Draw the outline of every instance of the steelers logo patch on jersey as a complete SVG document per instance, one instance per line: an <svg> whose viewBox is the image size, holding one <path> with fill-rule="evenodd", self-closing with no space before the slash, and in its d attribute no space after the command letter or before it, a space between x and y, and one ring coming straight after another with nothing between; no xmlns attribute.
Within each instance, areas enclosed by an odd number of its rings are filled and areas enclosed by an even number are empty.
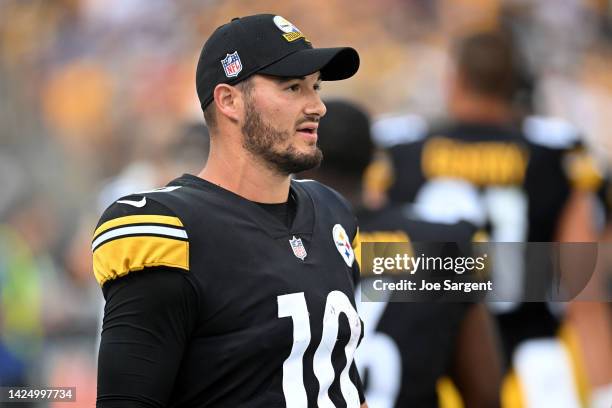
<svg viewBox="0 0 612 408"><path fill-rule="evenodd" d="M352 247L348 236L342 225L338 224L333 226L332 232L333 238L335 245L346 264L350 267L352 266L355 258L354 252Z"/></svg>

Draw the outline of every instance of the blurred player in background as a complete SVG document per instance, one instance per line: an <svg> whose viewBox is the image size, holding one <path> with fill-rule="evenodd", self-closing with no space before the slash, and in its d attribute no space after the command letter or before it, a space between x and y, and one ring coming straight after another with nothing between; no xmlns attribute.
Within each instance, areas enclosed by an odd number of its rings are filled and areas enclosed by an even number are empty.
<svg viewBox="0 0 612 408"><path fill-rule="evenodd" d="M494 407L499 405L499 388L501 381L501 360L497 336L491 317L483 305L460 303L411 303L392 301L357 302L360 315L364 320L365 337L355 358L365 383L366 396L370 407L426 407L455 406L441 403L454 397L447 392L443 391L439 401L438 389L447 390L443 377L451 377L466 407ZM360 223L359 242L470 242L476 230L469 222L444 223L426 222L418 219L408 204L394 205L373 212L364 207L361 200L363 175L372 158L374 146L370 137L370 121L368 115L356 105L343 101L327 101L327 113L319 125L319 145L325 157L319 169L302 175L314 178L333 187L351 200Z"/></svg>
<svg viewBox="0 0 612 408"><path fill-rule="evenodd" d="M501 33L483 32L463 38L454 50L452 71L447 83L448 120L424 128L412 117L385 119L374 125L378 133L398 133L398 122L403 125L394 141L399 143L389 148L394 180L388 196L392 202L414 202L421 213L451 219L466 219L487 230L492 242L547 241L594 241L596 237L591 202L592 193L598 182L597 175L584 164L588 162L577 130L561 120L536 116L520 117L513 102L517 91L516 54L509 39ZM519 303L524 290L533 290L534 275L545 272L524 259L527 252L518 246L509 248L512 254L493 266L494 276L513 302L493 303L502 333L507 362L513 365L517 376L508 376L506 384L505 403L509 406L537 407L562 401L563 406L577 406L589 398L585 378L577 380L566 350L555 338L561 326L559 306L542 303ZM579 339L584 341L580 355L576 349L571 358L584 360L591 387L606 383L609 370L600 360L588 358L596 350L600 357L608 357L605 307L600 304L570 306L567 320L590 321L587 325L570 325L574 332L591 333ZM550 379L561 388L552 393L541 385ZM527 343L528 339L550 339Z"/></svg>

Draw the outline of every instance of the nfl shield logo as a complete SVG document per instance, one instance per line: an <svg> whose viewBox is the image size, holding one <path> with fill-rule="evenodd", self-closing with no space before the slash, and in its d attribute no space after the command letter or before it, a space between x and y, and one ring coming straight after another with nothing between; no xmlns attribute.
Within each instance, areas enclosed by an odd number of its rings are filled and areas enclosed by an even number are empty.
<svg viewBox="0 0 612 408"><path fill-rule="evenodd" d="M296 257L303 261L307 254L301 239L294 236L293 237L290 241L289 241L294 254Z"/></svg>
<svg viewBox="0 0 612 408"><path fill-rule="evenodd" d="M239 56L236 50L233 54L226 54L226 57L223 59L221 61L225 74L228 78L231 77L236 77L241 72L242 68L242 64Z"/></svg>

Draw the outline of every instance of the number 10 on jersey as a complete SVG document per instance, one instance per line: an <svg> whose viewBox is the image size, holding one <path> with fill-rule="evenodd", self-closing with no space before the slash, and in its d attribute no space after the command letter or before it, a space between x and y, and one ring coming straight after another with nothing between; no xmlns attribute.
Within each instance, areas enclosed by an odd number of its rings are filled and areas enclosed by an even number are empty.
<svg viewBox="0 0 612 408"><path fill-rule="evenodd" d="M339 327L339 317L342 312L348 319L351 330L350 339L344 349L347 363L340 374L340 386L342 394L349 408L360 406L358 391L349 376L350 369L361 332L361 324L358 315L347 296L339 291L333 291L328 294L324 311L322 338L314 354L313 367L314 373L319 383L319 392L317 398L317 407L322 408L334 408L335 406L328 395L328 391L335 378L331 357L337 339ZM311 341L311 333L308 306L303 292L278 296L278 318L291 318L293 323L293 343L291 352L283 364L283 391L288 408L308 408L308 401L303 376L303 362L304 354Z"/></svg>

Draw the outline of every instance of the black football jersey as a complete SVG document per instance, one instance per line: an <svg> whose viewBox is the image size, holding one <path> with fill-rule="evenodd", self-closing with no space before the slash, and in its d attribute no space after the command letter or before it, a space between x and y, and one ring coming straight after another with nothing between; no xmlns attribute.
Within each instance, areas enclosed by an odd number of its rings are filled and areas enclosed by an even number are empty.
<svg viewBox="0 0 612 408"><path fill-rule="evenodd" d="M131 301L110 301L115 295L118 300L127 281L139 279L143 288L159 279L162 289L142 289L157 298L164 295L163 285L185 299L175 312L153 309L155 313L167 314L178 321L170 326L174 338L185 338L180 347L167 353L175 353L176 367L153 380L150 389L168 388L167 395L143 395L143 399L152 401L151 406L194 407L358 407L364 401L360 379L352 357L362 337L362 324L356 312L354 297L359 271L351 243L358 229L348 204L336 192L314 181L291 181L290 194L296 205L293 221L289 227L256 204L196 176L184 175L164 188L121 198L106 211L96 229L92 246L94 271L107 299L102 344L110 349L101 348L100 373L110 374L110 362L103 361L118 342L131 340L113 337L113 332L132 311L119 315L115 311ZM113 388L99 379L98 402L112 399L126 388ZM167 277L156 277L160 268L179 276L186 284L176 291ZM154 360L155 342L164 335L153 326L154 338L149 359ZM111 358L130 360L132 349L127 349ZM140 386L147 373L143 372L132 381ZM182 330L183 320L189 329Z"/></svg>
<svg viewBox="0 0 612 408"><path fill-rule="evenodd" d="M389 192L391 199L397 202L413 202L424 215L452 219L464 219L488 230L490 242L553 242L559 216L573 188L594 190L598 183L598 175L576 129L562 120L537 116L525 118L519 126L507 126L473 123L448 123L427 129L420 125L419 132L409 131L411 126L399 127L390 122L406 138L397 133L392 139L393 145L388 148L394 168L395 182ZM522 304L506 302L491 304L492 309L503 313L498 317L507 360L521 341L535 337L554 336L559 328L559 315L551 312L545 303ZM525 261L514 265L503 262L495 264L494 273L528 276L538 266L525 260L525 254L517 251L517 256ZM393 130L380 123L377 130L383 133ZM530 283L529 279L524 279L519 290L526 290ZM519 280L513 278L512 283L518 284Z"/></svg>
<svg viewBox="0 0 612 408"><path fill-rule="evenodd" d="M455 340L462 321L471 305L464 303L448 303L387 302L358 302L358 311L364 322L365 336L356 356L356 361L363 381L368 404L373 407L410 407L437 408L439 404L437 390L437 382L449 373L455 350ZM360 242L447 242L470 243L477 229L468 222L449 224L426 222L414 218L409 205L391 207L379 212L369 214L365 217L360 216ZM375 278L362 275L362 283Z"/></svg>
<svg viewBox="0 0 612 408"><path fill-rule="evenodd" d="M459 123L441 125L409 143L400 143L389 149L394 167L395 182L389 193L392 200L399 202L421 202L425 207L437 200L431 212L440 207L440 198L445 197L462 210L462 216L489 229L492 241L552 241L557 220L573 184L585 184L586 175L573 173L570 153L577 152L581 146L577 132L568 125L559 123L554 120L535 117L526 120L522 127Z"/></svg>

